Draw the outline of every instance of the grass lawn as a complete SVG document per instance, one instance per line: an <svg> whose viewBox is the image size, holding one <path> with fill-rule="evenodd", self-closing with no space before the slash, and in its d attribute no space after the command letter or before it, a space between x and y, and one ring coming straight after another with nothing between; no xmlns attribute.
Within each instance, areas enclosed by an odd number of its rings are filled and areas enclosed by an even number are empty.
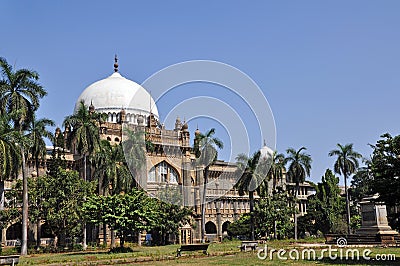
<svg viewBox="0 0 400 266"><path fill-rule="evenodd" d="M221 243L215 243L211 244L208 250L209 256L205 255L200 252L184 252L182 257L176 258L176 251L179 245L172 245L156 247L143 247L131 246L134 252L130 253L110 254L106 250L55 254L35 254L29 255L20 259L20 265L108 265L123 264L128 265L132 264L149 265L257 265L279 265L283 264L300 265L387 265L400 265L400 248L359 247L360 255L367 248L373 252L368 256L372 259L368 261L364 260L359 261L353 260L330 260L326 251L323 258L318 260L293 260L289 258L288 253L290 249L296 248L300 253L306 248L303 244L322 243L323 240L314 240L299 241L296 243L290 240L276 241L268 241L268 253L273 249L284 249L288 251L284 256L288 257L287 261L278 259L276 251L273 253L272 260L268 257L264 260L259 259L256 252L240 252L237 246L240 245L240 241L232 241ZM375 258L375 254L395 254L396 260L387 261L379 263ZM316 254L316 258L320 256L322 249L328 247L321 246L314 247ZM347 249L343 249L343 258ZM265 244L260 244L259 247L263 248ZM335 254L341 254L337 252Z"/></svg>

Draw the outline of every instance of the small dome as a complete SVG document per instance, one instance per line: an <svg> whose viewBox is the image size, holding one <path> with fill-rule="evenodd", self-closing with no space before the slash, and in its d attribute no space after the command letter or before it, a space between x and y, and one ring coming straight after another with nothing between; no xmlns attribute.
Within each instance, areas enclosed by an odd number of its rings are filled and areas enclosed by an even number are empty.
<svg viewBox="0 0 400 266"><path fill-rule="evenodd" d="M195 132L195 135L197 135L201 134L200 130L197 128Z"/></svg>
<svg viewBox="0 0 400 266"><path fill-rule="evenodd" d="M260 150L260 158L270 158L273 154L274 151L265 144L267 143L264 143L264 145Z"/></svg>
<svg viewBox="0 0 400 266"><path fill-rule="evenodd" d="M117 71L110 76L104 79L97 81L86 88L79 97L76 103L74 112L76 112L81 101L84 100L86 104L92 103L96 109L97 112L113 114L113 113L118 114L121 110L122 106L125 110L128 115L136 115L143 114L147 117L150 113L150 104L151 106L151 111L158 120L158 111L154 100L146 90L138 84L121 76Z"/></svg>
<svg viewBox="0 0 400 266"><path fill-rule="evenodd" d="M183 132L184 131L187 131L188 129L188 124L185 122L182 127Z"/></svg>

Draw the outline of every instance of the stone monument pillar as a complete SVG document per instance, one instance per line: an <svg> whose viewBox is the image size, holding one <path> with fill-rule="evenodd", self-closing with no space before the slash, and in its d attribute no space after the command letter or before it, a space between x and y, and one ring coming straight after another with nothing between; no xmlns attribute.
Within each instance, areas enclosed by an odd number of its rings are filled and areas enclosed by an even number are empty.
<svg viewBox="0 0 400 266"><path fill-rule="evenodd" d="M376 201L380 195L376 194L373 196L364 198L360 203L361 207L362 225L357 231L356 229L356 234L363 235L376 235L382 244L395 244L394 237L399 234L388 225L386 205L384 203Z"/></svg>

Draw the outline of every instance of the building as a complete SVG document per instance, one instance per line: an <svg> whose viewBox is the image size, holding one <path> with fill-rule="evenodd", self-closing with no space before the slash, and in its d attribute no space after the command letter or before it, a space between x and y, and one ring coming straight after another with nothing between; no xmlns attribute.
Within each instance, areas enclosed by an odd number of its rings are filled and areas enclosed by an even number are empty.
<svg viewBox="0 0 400 266"><path fill-rule="evenodd" d="M154 100L146 90L138 84L125 78L119 72L116 58L113 74L88 86L78 98L75 107L75 112L82 100L89 105L89 110L107 114L107 121L100 125L100 139L108 140L112 145L122 142L124 126L133 130L145 132L146 139L154 145L152 150L146 149L146 164L145 171L138 183L151 194L155 194L159 189L168 185L180 187L184 204L194 208L193 224L187 224L181 230L179 243L191 243L200 241L201 235L201 204L203 177L203 168L197 167L195 163L196 159L192 147L192 141L193 137L190 133L186 122L177 117L173 129L168 129L159 122L158 110ZM206 196L206 236L209 241L220 240L227 234L228 225L239 218L241 214L249 212L250 206L248 197L239 195L238 191L232 188L236 181L235 174L236 164L218 160L209 167L209 179ZM73 146L66 156L70 167L76 169L82 173L83 169L81 155L80 157ZM306 203L308 195L312 194L312 187L306 183L301 185L298 197L302 200L299 206L301 214L306 213ZM11 234L11 230L3 230L3 239L16 236ZM294 185L284 179L279 182L278 186ZM92 237L101 240L101 227ZM43 168L39 174L45 173L46 164L44 160L41 164ZM65 138L69 135L69 128L65 128L63 133ZM261 149L262 153L271 152L266 146ZM61 133L61 129L56 129L56 135ZM200 133L198 129L194 132L194 136ZM33 164L29 173L33 173ZM269 188L273 186L270 180Z"/></svg>

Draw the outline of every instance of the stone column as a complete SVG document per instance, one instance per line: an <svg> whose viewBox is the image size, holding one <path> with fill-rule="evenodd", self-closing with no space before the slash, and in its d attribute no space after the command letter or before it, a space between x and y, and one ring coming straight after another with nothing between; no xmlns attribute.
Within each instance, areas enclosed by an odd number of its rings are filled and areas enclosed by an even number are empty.
<svg viewBox="0 0 400 266"><path fill-rule="evenodd" d="M190 168L190 160L186 158L183 158L182 177L183 191L182 196L183 194L183 200L184 206L191 206L193 205L193 201L191 197L190 198L191 191L191 187L192 187L191 183Z"/></svg>

